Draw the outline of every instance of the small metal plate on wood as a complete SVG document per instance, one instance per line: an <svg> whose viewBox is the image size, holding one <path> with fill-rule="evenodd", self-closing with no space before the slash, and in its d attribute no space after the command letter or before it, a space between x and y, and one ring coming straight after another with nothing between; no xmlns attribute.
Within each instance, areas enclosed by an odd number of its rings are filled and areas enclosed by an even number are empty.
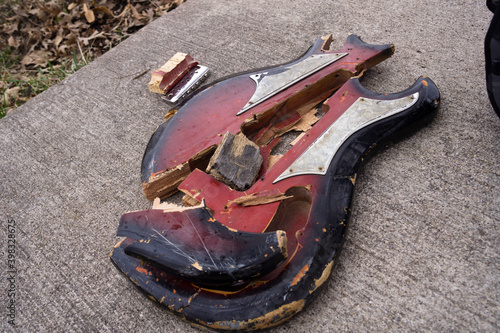
<svg viewBox="0 0 500 333"><path fill-rule="evenodd" d="M199 65L197 65L188 72L171 90L167 92L167 96L163 97L167 102L176 103L183 99L190 93L195 89L205 80L208 75L209 71L208 67Z"/></svg>
<svg viewBox="0 0 500 333"><path fill-rule="evenodd" d="M239 115L296 83L306 77L318 71L336 61L347 55L349 53L335 53L333 54L314 54L300 62L289 66L280 67L279 70L272 73L267 72L267 71L249 76L257 85L255 93L250 100L236 115Z"/></svg>
<svg viewBox="0 0 500 333"><path fill-rule="evenodd" d="M365 127L377 121L388 117L411 107L418 99L418 92L408 96L392 100L380 100L361 97L347 110L296 160L273 182L275 183L287 178L300 175L309 174L325 175L330 164L341 145L353 134Z"/></svg>

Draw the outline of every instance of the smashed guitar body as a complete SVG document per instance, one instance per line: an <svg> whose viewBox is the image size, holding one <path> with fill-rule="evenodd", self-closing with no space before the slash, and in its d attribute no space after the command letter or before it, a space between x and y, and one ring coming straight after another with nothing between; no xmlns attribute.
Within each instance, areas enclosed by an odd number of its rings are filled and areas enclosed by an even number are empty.
<svg viewBox="0 0 500 333"><path fill-rule="evenodd" d="M263 329L278 325L299 312L316 296L331 272L340 250L349 215L357 171L363 159L375 146L402 134L431 117L439 106L439 91L430 79L421 76L408 90L394 94L378 94L362 87L356 75L392 54L393 45L377 46L368 45L351 36L341 52L330 52L320 39L301 59L289 64L235 76L198 91L163 124L152 137L144 156L142 174L145 193L148 198L162 197L177 190L184 191L186 208L171 210L156 202L151 210L127 213L121 217L118 235L126 237L112 250L111 259L126 276L148 295L187 321L219 330L238 331ZM245 172L245 179L257 178L249 187L237 190L212 174L220 163L218 171L236 177ZM292 130L303 131L284 155L271 155L282 134ZM262 155L256 177L246 175L249 169L238 165L244 156L255 156L255 148ZM321 118L309 121L316 111L313 106L324 99ZM335 54L326 61L315 55ZM316 63L300 64L312 58Z"/></svg>
<svg viewBox="0 0 500 333"><path fill-rule="evenodd" d="M302 57L290 63L249 73L240 74L219 81L197 92L182 105L170 112L171 117L161 124L152 137L146 149L142 164L142 179L145 196L150 200L167 197L176 191L180 182L196 169L205 169L212 154L226 132L234 134L241 132L261 146L266 145L280 132L284 132L300 121L303 116L317 104L327 98L350 78L359 75L364 71L391 56L394 51L394 45L370 45L363 42L356 36L350 35L341 51L328 51L331 37L319 38Z"/></svg>

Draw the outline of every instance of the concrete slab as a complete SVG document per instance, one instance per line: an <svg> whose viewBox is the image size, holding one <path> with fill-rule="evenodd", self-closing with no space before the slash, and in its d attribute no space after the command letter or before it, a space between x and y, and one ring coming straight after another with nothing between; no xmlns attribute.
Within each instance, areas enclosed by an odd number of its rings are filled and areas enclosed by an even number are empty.
<svg viewBox="0 0 500 333"><path fill-rule="evenodd" d="M160 99L147 93L148 73L177 52L186 52L214 70L211 80L234 72L288 61L303 53L318 36L333 32L338 47L351 32L359 35L368 43L395 43L396 55L367 73L363 81L368 88L384 93L406 89L420 74L428 75L440 86L443 104L435 121L412 137L392 146L370 160L358 176L349 230L342 255L322 295L305 312L271 332L388 331L496 331L500 330L500 170L500 121L488 102L484 79L483 40L492 15L481 1L376 1L348 0L303 2L294 0L256 1L191 0L151 24L114 49L0 121L0 240L1 299L4 314L11 299L15 300L15 327L10 326L6 315L2 315L2 331L88 331L193 332L198 331L143 297L108 260L108 253L117 240L115 234L119 217L126 211L150 208L140 189L140 163L147 141L167 110ZM15 297L9 296L8 226L15 224Z"/></svg>

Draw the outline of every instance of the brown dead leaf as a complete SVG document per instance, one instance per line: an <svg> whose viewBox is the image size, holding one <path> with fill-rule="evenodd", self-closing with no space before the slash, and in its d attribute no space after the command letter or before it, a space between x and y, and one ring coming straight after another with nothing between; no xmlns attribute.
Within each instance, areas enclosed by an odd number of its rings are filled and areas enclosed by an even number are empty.
<svg viewBox="0 0 500 333"><path fill-rule="evenodd" d="M13 80L20 81L28 81L31 79L24 73L14 73L9 75Z"/></svg>
<svg viewBox="0 0 500 333"><path fill-rule="evenodd" d="M71 50L73 50L73 48L67 45L63 45L59 47L58 46L57 52L58 50L58 56L62 56L69 55Z"/></svg>
<svg viewBox="0 0 500 333"><path fill-rule="evenodd" d="M35 65L42 66L47 65L47 59L48 61L51 54L51 52L50 51L42 50L37 50L28 54L21 60L21 64L24 65Z"/></svg>
<svg viewBox="0 0 500 333"><path fill-rule="evenodd" d="M129 3L128 5L124 7L122 11L121 11L119 15L116 16L116 18L120 18L126 15L130 10L131 5Z"/></svg>
<svg viewBox="0 0 500 333"><path fill-rule="evenodd" d="M20 45L19 44L16 39L12 36L11 35L8 39L8 45L11 47L16 48Z"/></svg>
<svg viewBox="0 0 500 333"><path fill-rule="evenodd" d="M53 44L57 49L59 45L62 41L63 39L63 36L61 35L57 35L53 41Z"/></svg>
<svg viewBox="0 0 500 333"><path fill-rule="evenodd" d="M61 7L58 2L59 1L51 1L46 3L40 2L38 4L38 9L46 15L44 16L55 17L60 11L61 13Z"/></svg>
<svg viewBox="0 0 500 333"><path fill-rule="evenodd" d="M67 43L72 44L76 43L77 37L73 32L71 32L65 37L67 41Z"/></svg>
<svg viewBox="0 0 500 333"><path fill-rule="evenodd" d="M138 11L134 6L130 5L131 10L134 17L135 18L138 20L143 20L141 19L147 18L147 15L140 14Z"/></svg>
<svg viewBox="0 0 500 333"><path fill-rule="evenodd" d="M10 106L15 100L19 98L20 87L18 86L5 90L3 97L3 100L6 106Z"/></svg>
<svg viewBox="0 0 500 333"><path fill-rule="evenodd" d="M84 3L83 6L84 14L86 19L88 23L93 23L95 21L95 17L94 12L90 9L88 7L86 3Z"/></svg>
<svg viewBox="0 0 500 333"><path fill-rule="evenodd" d="M59 20L58 23L63 26L68 24L72 22L73 17L72 15L67 13L61 12L55 17Z"/></svg>
<svg viewBox="0 0 500 333"><path fill-rule="evenodd" d="M19 29L19 19L15 20L10 21L12 22L7 22L3 24L3 30L6 34L10 35L18 31Z"/></svg>
<svg viewBox="0 0 500 333"><path fill-rule="evenodd" d="M101 13L106 15L110 17L114 17L114 16L111 10L108 8L104 6L97 6L94 8L94 12L97 14L101 14Z"/></svg>
<svg viewBox="0 0 500 333"><path fill-rule="evenodd" d="M80 37L79 40L83 42L85 46L89 45L89 41L98 38L106 38L102 32L100 33L97 31L95 31L91 36L86 38L84 37Z"/></svg>

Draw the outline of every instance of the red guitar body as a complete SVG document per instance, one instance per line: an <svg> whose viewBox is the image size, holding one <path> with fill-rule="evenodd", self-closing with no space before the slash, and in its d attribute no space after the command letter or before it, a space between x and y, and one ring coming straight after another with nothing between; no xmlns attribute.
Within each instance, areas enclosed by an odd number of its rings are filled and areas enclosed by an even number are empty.
<svg viewBox="0 0 500 333"><path fill-rule="evenodd" d="M200 204L191 208L172 210L156 205L150 210L123 214L117 235L126 237L112 251L111 258L118 268L146 293L186 320L218 330L255 330L275 326L299 312L315 297L333 269L335 258L339 255L344 231L347 225L357 171L363 159L375 146L406 133L432 116L439 104L439 91L430 79L421 76L408 90L395 94L378 94L363 88L356 76L392 54L394 47L368 45L351 35L340 52L328 51L321 39L300 59L289 64L242 74L222 80L198 91L165 122L158 128L147 147L142 166L143 187L148 198L162 197L173 192L171 181L173 175L179 177L174 188L186 193L189 202ZM208 161L226 132L243 134L257 144L264 161L256 180L246 191L238 191L204 172ZM284 133L308 113L312 106L327 98L321 119L295 141L292 147L274 164L269 163L272 150ZM303 68L301 64L313 55L337 55L334 61L322 59ZM281 85L278 89L269 88L270 83Z"/></svg>

